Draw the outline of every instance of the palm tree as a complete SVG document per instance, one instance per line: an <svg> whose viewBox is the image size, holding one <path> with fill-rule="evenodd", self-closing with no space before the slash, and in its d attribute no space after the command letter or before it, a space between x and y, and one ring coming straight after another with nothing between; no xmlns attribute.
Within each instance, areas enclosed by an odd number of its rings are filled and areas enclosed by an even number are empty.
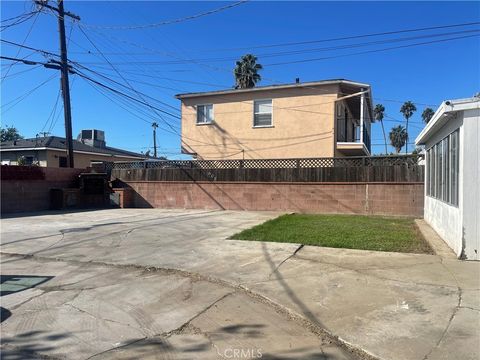
<svg viewBox="0 0 480 360"><path fill-rule="evenodd" d="M422 118L425 123L428 124L429 120L430 121L434 114L435 113L434 110L428 107L427 108L426 107L422 113Z"/></svg>
<svg viewBox="0 0 480 360"><path fill-rule="evenodd" d="M380 121L382 129L384 139L385 147L385 154L388 154L387 143L385 131L383 121L385 109L383 105L381 104L377 104L374 109L374 112L373 110L375 120L376 120Z"/></svg>
<svg viewBox="0 0 480 360"><path fill-rule="evenodd" d="M408 135L406 129L401 125L396 126L398 127L393 127L390 132L389 135L391 145L395 148L396 152L399 153L404 145L406 145L407 139L408 139Z"/></svg>
<svg viewBox="0 0 480 360"><path fill-rule="evenodd" d="M400 110L406 120L406 129L407 139L405 152L407 153L408 151L408 128L409 120L415 111L417 110L415 104L410 101L406 101L402 106Z"/></svg>
<svg viewBox="0 0 480 360"><path fill-rule="evenodd" d="M237 61L234 71L235 81L236 83L235 88L237 89L248 88L252 88L262 79L258 71L263 69L262 65L256 63L257 59L258 58L251 54L247 54L241 57L240 61Z"/></svg>

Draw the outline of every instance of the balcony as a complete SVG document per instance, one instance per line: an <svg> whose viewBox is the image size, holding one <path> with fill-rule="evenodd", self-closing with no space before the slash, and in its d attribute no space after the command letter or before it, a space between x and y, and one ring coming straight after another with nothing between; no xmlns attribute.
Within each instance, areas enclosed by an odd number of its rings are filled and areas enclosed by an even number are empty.
<svg viewBox="0 0 480 360"><path fill-rule="evenodd" d="M369 90L363 90L337 99L335 115L336 121L335 133L336 141L336 150L345 156L370 156L371 150L370 130L372 119L372 113L371 96Z"/></svg>
<svg viewBox="0 0 480 360"><path fill-rule="evenodd" d="M348 133L344 131L342 131L342 127L338 125L337 129L336 146L337 150L346 156L369 156L371 151L371 145L370 136L367 128L364 123L362 134L360 132L360 125L352 124L353 129L352 133Z"/></svg>

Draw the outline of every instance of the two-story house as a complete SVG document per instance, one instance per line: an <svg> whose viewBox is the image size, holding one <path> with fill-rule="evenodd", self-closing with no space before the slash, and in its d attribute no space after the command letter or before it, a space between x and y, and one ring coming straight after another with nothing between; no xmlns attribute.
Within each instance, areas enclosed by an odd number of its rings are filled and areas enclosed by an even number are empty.
<svg viewBox="0 0 480 360"><path fill-rule="evenodd" d="M300 83L266 86L244 89L233 89L205 92L179 94L175 97L181 100L182 152L190 154L199 159L270 159L357 156L370 155L371 124L373 120L372 98L370 85L342 79Z"/></svg>

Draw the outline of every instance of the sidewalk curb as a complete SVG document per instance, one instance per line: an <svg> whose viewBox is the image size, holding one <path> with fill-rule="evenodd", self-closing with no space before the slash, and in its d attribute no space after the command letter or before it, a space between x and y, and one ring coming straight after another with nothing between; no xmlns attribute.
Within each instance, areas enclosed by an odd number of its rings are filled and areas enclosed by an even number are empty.
<svg viewBox="0 0 480 360"><path fill-rule="evenodd" d="M430 246L436 255L440 256L441 258L453 260L457 260L457 257L453 251L424 219L415 219L415 223L424 238Z"/></svg>

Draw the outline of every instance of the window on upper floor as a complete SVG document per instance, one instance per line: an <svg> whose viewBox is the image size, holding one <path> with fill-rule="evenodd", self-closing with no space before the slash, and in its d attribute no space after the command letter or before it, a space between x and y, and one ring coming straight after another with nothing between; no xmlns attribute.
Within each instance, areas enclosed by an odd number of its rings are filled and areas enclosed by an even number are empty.
<svg viewBox="0 0 480 360"><path fill-rule="evenodd" d="M272 102L271 98L266 100L254 100L254 127L268 127L273 125L272 120Z"/></svg>
<svg viewBox="0 0 480 360"><path fill-rule="evenodd" d="M201 104L203 105L198 105L196 106L197 112L197 124L207 124L212 122L213 120L213 105L211 104Z"/></svg>

